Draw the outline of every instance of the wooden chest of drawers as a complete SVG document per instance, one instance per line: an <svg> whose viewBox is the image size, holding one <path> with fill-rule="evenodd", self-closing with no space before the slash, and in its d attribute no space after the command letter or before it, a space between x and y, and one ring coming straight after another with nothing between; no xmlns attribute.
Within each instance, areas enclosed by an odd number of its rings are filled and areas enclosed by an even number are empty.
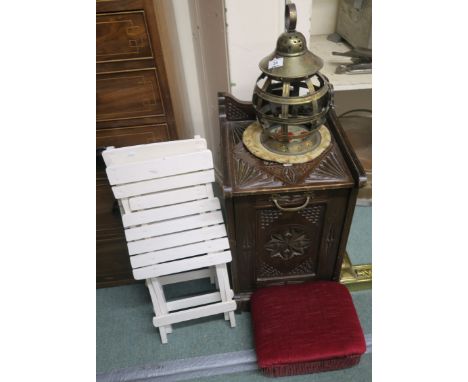
<svg viewBox="0 0 468 382"><path fill-rule="evenodd" d="M326 123L332 135L332 144L321 156L311 162L287 166L258 159L248 152L241 140L243 132L256 118L251 104L238 101L228 94L220 94L219 107L223 160L223 177L221 186L225 204L226 220L233 258L231 266L232 282L238 306L242 309L247 309L251 293L257 288L270 285L302 282L308 280L338 280L345 251L351 222L355 206L358 189L366 180L364 172L332 110Z"/></svg>
<svg viewBox="0 0 468 382"><path fill-rule="evenodd" d="M107 180L105 169L100 153L107 146L118 147L177 139L176 129L154 7L153 0L106 0L96 2L96 60L97 64L96 95L96 118L97 122L96 137L97 182L96 187L96 227L96 250L97 286L117 285L133 281L120 215Z"/></svg>

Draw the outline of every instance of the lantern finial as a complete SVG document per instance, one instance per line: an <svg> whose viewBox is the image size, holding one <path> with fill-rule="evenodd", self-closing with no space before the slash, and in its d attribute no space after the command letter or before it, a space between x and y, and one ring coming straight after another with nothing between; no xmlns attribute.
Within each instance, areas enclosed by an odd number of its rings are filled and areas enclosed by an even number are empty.
<svg viewBox="0 0 468 382"><path fill-rule="evenodd" d="M297 18L297 14L296 7L294 3L291 3L286 5L285 10L285 27L286 31L291 32L295 30L296 26Z"/></svg>

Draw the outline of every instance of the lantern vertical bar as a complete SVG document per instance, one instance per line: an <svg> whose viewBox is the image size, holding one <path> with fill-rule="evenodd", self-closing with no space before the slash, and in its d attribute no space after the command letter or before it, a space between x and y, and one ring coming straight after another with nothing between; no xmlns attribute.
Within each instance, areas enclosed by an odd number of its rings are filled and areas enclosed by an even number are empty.
<svg viewBox="0 0 468 382"><path fill-rule="evenodd" d="M287 122L281 125L281 141L286 142L290 141L289 140L288 129L288 124ZM283 82L282 93L282 97L289 97L290 91L290 83L288 82ZM283 119L288 120L289 112L289 105L283 103L281 107L282 111L281 115Z"/></svg>

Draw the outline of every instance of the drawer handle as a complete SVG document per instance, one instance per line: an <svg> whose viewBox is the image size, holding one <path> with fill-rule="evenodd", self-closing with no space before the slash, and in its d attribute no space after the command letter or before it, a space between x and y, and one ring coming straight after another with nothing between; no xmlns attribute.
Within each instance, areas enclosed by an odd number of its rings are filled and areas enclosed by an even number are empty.
<svg viewBox="0 0 468 382"><path fill-rule="evenodd" d="M283 211L290 212L295 212L304 209L309 203L311 197L308 195L305 202L300 206L296 207L283 207L279 205L277 198L277 196L273 196L272 199L277 208Z"/></svg>

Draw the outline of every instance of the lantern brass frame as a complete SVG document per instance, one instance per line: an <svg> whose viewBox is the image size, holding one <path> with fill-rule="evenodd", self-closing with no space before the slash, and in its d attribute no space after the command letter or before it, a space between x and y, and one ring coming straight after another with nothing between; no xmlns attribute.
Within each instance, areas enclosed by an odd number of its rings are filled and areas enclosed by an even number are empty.
<svg viewBox="0 0 468 382"><path fill-rule="evenodd" d="M286 4L285 13L285 25L286 31L278 37L275 51L261 60L259 66L261 73L256 82L252 101L258 121L264 130L257 133L261 135L260 141L265 150L251 147L244 141L251 152L262 159L284 163L303 163L308 160L301 160L286 162L282 159L277 161L274 155L281 156L288 155L293 156L304 155L313 150L320 141L321 136L317 131L326 121L326 116L329 110L333 105L333 87L326 76L318 72L323 66L323 60L307 49L307 43L304 35L296 30L297 13L294 3ZM262 156L266 149L271 152Z"/></svg>

